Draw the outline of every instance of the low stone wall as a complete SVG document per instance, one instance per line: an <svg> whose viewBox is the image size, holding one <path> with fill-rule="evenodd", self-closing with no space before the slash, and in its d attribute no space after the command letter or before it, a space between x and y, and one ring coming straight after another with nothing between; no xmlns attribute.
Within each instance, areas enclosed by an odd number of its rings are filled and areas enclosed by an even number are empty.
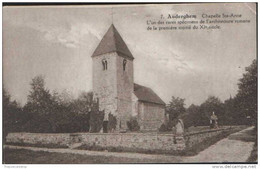
<svg viewBox="0 0 260 169"><path fill-rule="evenodd" d="M35 133L9 133L6 139L6 143L15 143L38 144L46 145L51 144L56 144L64 146L69 146L76 143L82 143L82 144L90 147L94 146L103 147L113 147L128 148L132 148L146 150L181 150L185 148L185 143L182 137L175 137L171 134L141 133L86 133L64 134L57 134Z"/></svg>
<svg viewBox="0 0 260 169"><path fill-rule="evenodd" d="M88 147L95 147L112 148L122 148L138 150L150 150L148 151L159 150L168 151L183 150L187 147L191 147L204 141L210 138L218 135L224 132L233 129L231 128L227 128L223 129L216 129L193 133L189 133L183 136L178 136L171 134L145 133L79 133L67 134L69 133L61 134L31 133L9 133L6 139L6 143L14 143L37 144L47 145L50 144L56 144L62 146L70 146L79 143Z"/></svg>
<svg viewBox="0 0 260 169"><path fill-rule="evenodd" d="M191 133L185 134L184 137L186 143L186 147L193 147L193 146L198 144L202 142L215 136L217 136L224 132L234 129L234 127L230 127L228 128L218 129L214 129L203 131Z"/></svg>
<svg viewBox="0 0 260 169"><path fill-rule="evenodd" d="M183 139L183 137L177 137L177 139L171 134L159 134L153 133L155 134L149 133L151 134L141 133L120 133L116 134L83 134L78 136L81 137L83 143L88 146L110 147L132 148L136 149L149 150L183 150L185 147L185 143Z"/></svg>
<svg viewBox="0 0 260 169"><path fill-rule="evenodd" d="M52 133L47 133L49 134L43 133L9 133L6 138L6 143L17 143L36 144L47 144L45 145L52 144L56 144L62 146L67 146L69 145L71 141L71 137L70 134L66 133L65 134L61 133L54 134Z"/></svg>

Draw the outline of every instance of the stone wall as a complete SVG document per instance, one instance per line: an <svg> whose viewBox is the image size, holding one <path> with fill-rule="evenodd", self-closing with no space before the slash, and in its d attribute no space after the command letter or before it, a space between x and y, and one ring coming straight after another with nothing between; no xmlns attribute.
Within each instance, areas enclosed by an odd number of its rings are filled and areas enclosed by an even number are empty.
<svg viewBox="0 0 260 169"><path fill-rule="evenodd" d="M52 144L56 144L62 146L68 146L71 142L71 135L66 133L67 134L58 133L60 134L54 134L36 133L9 133L6 138L6 142L9 143L17 143L36 144L47 144L45 145Z"/></svg>
<svg viewBox="0 0 260 169"><path fill-rule="evenodd" d="M157 131L163 123L165 119L165 107L161 105L150 103L143 102L139 102L139 121L140 129L142 130L153 131Z"/></svg>
<svg viewBox="0 0 260 169"><path fill-rule="evenodd" d="M218 135L226 131L228 131L234 128L230 127L227 127L229 128L219 129L214 129L203 131L196 132L192 133L185 134L184 137L186 143L186 147L192 147L210 138Z"/></svg>
<svg viewBox="0 0 260 169"><path fill-rule="evenodd" d="M40 144L53 144L70 146L76 143L80 143L89 147L101 147L105 148L109 147L118 148L123 148L137 150L146 150L150 151L157 150L166 151L183 150L187 147L191 147L200 143L211 137L216 136L226 131L233 129L234 128L228 128L224 129L220 129L204 131L202 132L190 133L183 136L176 136L172 134L145 133L86 133L64 134L52 134L38 133L40 134L32 133L9 133L6 139L6 143L17 143Z"/></svg>

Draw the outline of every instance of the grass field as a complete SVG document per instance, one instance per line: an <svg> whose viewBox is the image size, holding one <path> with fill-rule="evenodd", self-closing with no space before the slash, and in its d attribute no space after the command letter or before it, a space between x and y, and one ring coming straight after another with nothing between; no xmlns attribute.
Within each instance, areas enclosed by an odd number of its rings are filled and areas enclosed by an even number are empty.
<svg viewBox="0 0 260 169"><path fill-rule="evenodd" d="M56 153L42 152L43 151L38 152L27 150L8 149L4 149L4 154L3 163L6 164L108 164L129 163L176 163L180 162L176 157L176 161L170 161L159 159L139 159L127 158L96 156L81 155L77 154L60 153Z"/></svg>

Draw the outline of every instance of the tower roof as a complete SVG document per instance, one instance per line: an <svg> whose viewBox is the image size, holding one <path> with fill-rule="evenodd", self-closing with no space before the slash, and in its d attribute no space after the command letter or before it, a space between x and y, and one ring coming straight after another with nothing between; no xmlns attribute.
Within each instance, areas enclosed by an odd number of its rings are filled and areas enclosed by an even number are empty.
<svg viewBox="0 0 260 169"><path fill-rule="evenodd" d="M92 56L93 57L103 54L113 52L117 52L118 54L122 54L130 59L134 59L134 58L119 33L116 29L113 24L112 24L106 33L97 47L94 52Z"/></svg>

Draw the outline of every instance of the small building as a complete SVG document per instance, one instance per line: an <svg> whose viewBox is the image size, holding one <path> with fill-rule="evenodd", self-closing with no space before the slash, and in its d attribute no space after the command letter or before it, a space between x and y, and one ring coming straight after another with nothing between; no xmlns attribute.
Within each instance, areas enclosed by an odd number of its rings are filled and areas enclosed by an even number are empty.
<svg viewBox="0 0 260 169"><path fill-rule="evenodd" d="M165 104L159 96L151 89L134 83L134 72L133 65L134 57L113 24L112 24L97 47L92 56L93 68L93 90L94 98L98 98L99 102L99 109L105 112L105 116L104 121L108 121L108 117L109 113L116 117L117 121L116 131L124 131L128 130L127 123L133 116L136 116L141 130L157 130L165 120Z"/></svg>
<svg viewBox="0 0 260 169"><path fill-rule="evenodd" d="M134 84L134 91L133 100L134 110L133 108L134 114L137 114L137 117L140 127L141 130L155 130L159 128L164 121L165 119L165 104L159 96L151 89L147 87L136 84Z"/></svg>

